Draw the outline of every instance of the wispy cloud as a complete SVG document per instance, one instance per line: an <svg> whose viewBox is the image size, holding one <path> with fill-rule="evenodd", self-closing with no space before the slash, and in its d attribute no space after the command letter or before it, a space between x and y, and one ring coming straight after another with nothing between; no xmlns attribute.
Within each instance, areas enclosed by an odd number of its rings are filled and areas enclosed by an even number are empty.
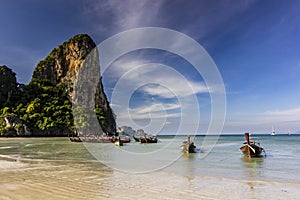
<svg viewBox="0 0 300 200"><path fill-rule="evenodd" d="M152 103L154 104L149 104L135 107L135 108L128 109L123 107L120 111L119 111L117 120L118 119L122 121L124 120L128 121L129 119L132 120L143 120L147 119L154 120L164 120L168 118L176 118L181 116L180 105L176 103L172 104Z"/></svg>
<svg viewBox="0 0 300 200"><path fill-rule="evenodd" d="M114 34L129 29L141 27L162 27L169 28L186 33L196 39L205 38L212 32L219 31L218 36L222 35L233 26L224 28L224 26L239 14L251 7L255 0L237 2L233 0L222 1L216 4L208 1L187 2L181 1L169 1L165 0L157 1L149 1L129 0L121 2L117 0L104 0L102 1L85 2L85 12L87 16L92 16L93 20L91 21L97 31Z"/></svg>
<svg viewBox="0 0 300 200"><path fill-rule="evenodd" d="M130 109L130 115L133 120L142 119L146 119L148 118L152 120L155 119L161 119L172 118L176 118L181 116L180 110L180 106L176 104L155 104L151 105L146 105L141 107L133 108L135 109Z"/></svg>
<svg viewBox="0 0 300 200"><path fill-rule="evenodd" d="M116 25L122 29L135 28L141 25L142 24L151 24L152 20L154 20L160 8L161 2L163 1L149 1L129 0L125 2L127 3L120 3L120 1L116 0L110 0L106 2L107 7L111 9L116 20Z"/></svg>
<svg viewBox="0 0 300 200"><path fill-rule="evenodd" d="M161 10L161 6L164 1L149 1L129 0L125 1L111 0L104 0L102 1L85 2L84 11L85 9L85 15L92 18L91 22L92 22L91 26L94 26L95 31L106 34L114 34L126 30L143 26L154 26L162 20L157 16Z"/></svg>
<svg viewBox="0 0 300 200"><path fill-rule="evenodd" d="M172 98L181 97L199 94L204 93L215 92L219 92L218 86L211 86L209 89L204 82L191 80L189 77L185 77L177 71L171 67L157 63L150 63L149 60L138 59L136 60L129 60L117 61L114 65L113 69L107 74L110 78L118 81L122 83L122 84L117 85L124 89L118 89L118 91L123 90L121 91L127 90L131 87L136 86L143 86L137 89L152 96L156 96L164 98Z"/></svg>
<svg viewBox="0 0 300 200"><path fill-rule="evenodd" d="M204 82L198 81L193 81L177 72L177 71L169 67L163 65L157 64L150 65L152 66L137 68L138 72L133 75L137 77L131 77L127 81L134 80L138 81L142 79L145 80L149 80L149 84L141 88L142 91L150 95L157 96L164 98L177 98L189 96L198 94L202 93L206 93L210 92Z"/></svg>
<svg viewBox="0 0 300 200"><path fill-rule="evenodd" d="M163 104L153 103L155 104L140 106L142 107L135 108L130 111L132 111L138 114L143 114L153 112L161 112L162 110L167 111L180 109L180 105L176 103L172 104L166 104L168 103Z"/></svg>
<svg viewBox="0 0 300 200"><path fill-rule="evenodd" d="M164 98L171 98L187 96L194 95L202 93L208 93L208 89L205 85L204 83L198 82L193 82L191 81L187 83L178 81L179 80L175 77L165 77L164 82L165 84L171 86L169 85L176 86L176 87L169 88L163 87L160 85L148 85L142 88L142 91L150 95L157 96ZM158 80L154 80L154 82L161 82Z"/></svg>
<svg viewBox="0 0 300 200"><path fill-rule="evenodd" d="M296 108L281 110L272 110L266 111L260 114L262 115L277 119L281 119L286 121L287 120L293 120L300 119L300 107L296 107Z"/></svg>
<svg viewBox="0 0 300 200"><path fill-rule="evenodd" d="M117 122L122 125L127 124L136 128L136 125L132 122L135 120L151 120L151 125L160 127L166 125L165 121L170 118L174 119L179 118L177 123L167 124L171 126L179 126L182 117L184 117L185 122L194 123L195 127L197 125L199 118L198 114L200 109L200 102L202 106L204 101L198 102L198 95L203 94L208 95L209 92L219 92L217 85L210 88L208 88L204 82L198 79L191 79L192 74L182 74L171 66L158 63L151 63L151 61L142 57L139 57L135 59L126 58L118 60L112 64L107 73L112 76L115 82L111 98L111 102L114 104L113 109L117 115ZM155 103L146 100L152 98L156 99ZM145 97L143 98L131 98L136 97L134 94ZM188 130L194 125L190 125L184 129ZM171 101L177 103L167 103Z"/></svg>
<svg viewBox="0 0 300 200"><path fill-rule="evenodd" d="M196 39L207 37L209 33L215 32L224 28L223 24L237 14L241 10L247 9L249 5L232 3L228 1L219 6L211 3L201 2L196 4L177 1L129 1L122 3L114 1L103 1L99 7L95 6L97 9L96 17L101 18L104 14L110 17L106 24L112 35L113 34L126 30L139 27L155 26L173 29L187 34ZM124 62L124 60L117 61L113 64L120 66L115 70L111 70L108 78L114 86L112 90L112 103L124 109L115 109L119 119L128 117L128 103L131 95L136 91L163 99L184 98L183 102L189 102L188 98L192 97L197 99L197 95L202 94L225 92L222 90L223 86L219 81L214 86L211 81L205 80L209 87L205 83L201 78L192 78L180 73L173 68L151 62L151 61L143 59L129 60ZM166 38L159 41L152 41L153 38L148 39L150 44L154 42L158 43L167 49L183 49L189 58L197 58L197 61L201 60L202 55L191 47L186 47L185 41L180 38ZM181 105L186 108L183 115L187 115L194 117L191 113L199 108L199 102L194 102ZM140 46L141 36L137 35L134 39L121 43L116 44L115 47L134 46ZM134 110L136 115L141 118L149 116L149 113L145 113L138 110ZM162 116L155 113L151 112L151 117L153 118ZM147 38L142 37L144 45ZM235 12L227 12L228 8ZM216 13L217 13L223 17L216 17ZM174 113L168 113L172 117ZM204 69L207 65L202 65ZM190 77L194 74L188 74ZM206 74L214 74L208 72ZM141 107L136 108L141 110ZM148 34L146 32L143 36Z"/></svg>

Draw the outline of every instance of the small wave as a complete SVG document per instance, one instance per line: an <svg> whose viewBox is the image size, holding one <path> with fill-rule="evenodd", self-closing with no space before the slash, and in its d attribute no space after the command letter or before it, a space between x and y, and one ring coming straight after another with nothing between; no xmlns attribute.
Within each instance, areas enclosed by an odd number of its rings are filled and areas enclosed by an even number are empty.
<svg viewBox="0 0 300 200"><path fill-rule="evenodd" d="M217 147L221 147L234 146L239 146L240 144L241 143L233 142L232 143L228 143L218 144L214 145Z"/></svg>
<svg viewBox="0 0 300 200"><path fill-rule="evenodd" d="M9 149L14 147L11 146L3 146L5 147L0 147L0 149Z"/></svg>
<svg viewBox="0 0 300 200"><path fill-rule="evenodd" d="M45 145L47 143L28 143L30 144L26 144L25 147L36 146Z"/></svg>
<svg viewBox="0 0 300 200"><path fill-rule="evenodd" d="M15 161L18 157L19 156L14 156L4 155L0 155L0 158L7 160L14 160Z"/></svg>

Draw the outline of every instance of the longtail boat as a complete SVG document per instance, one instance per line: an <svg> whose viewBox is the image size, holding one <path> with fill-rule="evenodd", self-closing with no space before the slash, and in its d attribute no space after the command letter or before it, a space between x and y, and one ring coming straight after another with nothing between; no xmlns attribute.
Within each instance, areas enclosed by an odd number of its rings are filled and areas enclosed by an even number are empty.
<svg viewBox="0 0 300 200"><path fill-rule="evenodd" d="M264 151L263 147L260 146L260 142L258 139L257 141L252 138L249 137L249 133L245 133L245 137L246 141L242 147L240 147L240 149L243 153L245 155L249 157L261 157L261 153Z"/></svg>
<svg viewBox="0 0 300 200"><path fill-rule="evenodd" d="M139 137L133 136L133 137L136 142L145 143L157 143L158 141L157 137L152 135L151 136L147 135L143 136L141 136Z"/></svg>
<svg viewBox="0 0 300 200"><path fill-rule="evenodd" d="M195 144L194 146L194 142L191 142L190 137L189 135L187 141L184 141L182 145L181 146L182 152L185 153L197 153L197 150Z"/></svg>

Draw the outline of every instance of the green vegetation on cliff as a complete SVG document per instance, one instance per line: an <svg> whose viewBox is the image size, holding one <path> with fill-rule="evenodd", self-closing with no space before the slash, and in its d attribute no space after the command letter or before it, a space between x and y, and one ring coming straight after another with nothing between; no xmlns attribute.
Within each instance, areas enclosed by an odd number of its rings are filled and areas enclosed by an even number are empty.
<svg viewBox="0 0 300 200"><path fill-rule="evenodd" d="M73 124L72 107L71 103L67 97L64 87L62 85L58 86L50 86L45 84L35 83L36 84L31 83L30 85L19 85L16 90L13 94L10 102L5 105L0 107L0 114L2 118L8 116L15 116L21 120L29 127L32 134L31 136L65 136L69 134L73 133L74 129ZM2 124L2 135L6 135L3 131L3 122L0 126L0 128ZM1 127L0 130L1 133Z"/></svg>

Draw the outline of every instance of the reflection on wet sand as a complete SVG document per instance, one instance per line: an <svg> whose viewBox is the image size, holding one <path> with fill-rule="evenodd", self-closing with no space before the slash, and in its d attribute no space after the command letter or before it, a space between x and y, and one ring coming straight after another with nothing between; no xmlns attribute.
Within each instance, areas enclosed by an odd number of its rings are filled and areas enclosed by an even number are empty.
<svg viewBox="0 0 300 200"><path fill-rule="evenodd" d="M246 168L262 168L264 163L264 159L266 158L262 157L256 157L252 158L247 156L243 156L241 159L243 163Z"/></svg>
<svg viewBox="0 0 300 200"><path fill-rule="evenodd" d="M182 159L185 161L183 165L183 174L185 174L185 176L184 176L189 182L193 180L195 178L196 170L194 163L194 162L197 158L199 155L196 153L183 153L182 155Z"/></svg>
<svg viewBox="0 0 300 200"><path fill-rule="evenodd" d="M95 199L95 197L110 196L106 189L108 189L110 184L109 178L113 172L109 169L99 166L99 163L91 162L92 163L68 162L64 163L60 162L46 162L34 163L18 162L1 161L2 169L0 173L1 178L0 181L0 193L3 198L12 199L85 199Z"/></svg>
<svg viewBox="0 0 300 200"><path fill-rule="evenodd" d="M257 178L262 176L264 165L264 158L262 157L257 157L253 158L246 156L245 156L241 158L241 162L242 161L244 167L245 177L248 177L247 184L249 186L250 190L254 192L255 187L257 183L256 182Z"/></svg>

